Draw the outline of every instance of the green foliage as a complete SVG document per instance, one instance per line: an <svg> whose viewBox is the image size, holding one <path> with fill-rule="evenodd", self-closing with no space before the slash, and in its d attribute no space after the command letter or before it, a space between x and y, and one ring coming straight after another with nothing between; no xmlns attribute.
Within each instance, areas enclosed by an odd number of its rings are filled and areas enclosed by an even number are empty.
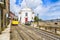
<svg viewBox="0 0 60 40"><path fill-rule="evenodd" d="M39 21L44 21L41 19L39 19Z"/></svg>
<svg viewBox="0 0 60 40"><path fill-rule="evenodd" d="M39 19L36 15L34 19L35 21L36 23Z"/></svg>

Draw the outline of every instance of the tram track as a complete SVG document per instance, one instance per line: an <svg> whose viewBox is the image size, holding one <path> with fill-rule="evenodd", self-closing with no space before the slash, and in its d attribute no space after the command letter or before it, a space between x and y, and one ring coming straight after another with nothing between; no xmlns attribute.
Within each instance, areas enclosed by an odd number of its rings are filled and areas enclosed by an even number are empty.
<svg viewBox="0 0 60 40"><path fill-rule="evenodd" d="M32 32L32 30L30 33L30 29L28 32L27 29L24 28L24 29L21 27L18 28L21 29L28 35L28 36L34 40L38 40L39 38L35 36Z"/></svg>
<svg viewBox="0 0 60 40"><path fill-rule="evenodd" d="M36 34L35 34L33 30L29 30L28 28L18 26L22 29L24 29L24 32L28 35L35 40L40 40L41 38L41 36L40 36ZM27 34L27 32L28 32L28 33Z"/></svg>
<svg viewBox="0 0 60 40"><path fill-rule="evenodd" d="M23 37L20 35L20 33L16 30L15 26L12 26L11 30L12 30L11 37L10 40L24 40ZM17 27L17 26L16 26ZM12 29L13 28L13 29ZM15 35L14 34L15 34ZM11 38L12 38L12 39Z"/></svg>
<svg viewBox="0 0 60 40"><path fill-rule="evenodd" d="M19 27L18 27L20 31L18 31L17 27L16 29L18 32L20 34L21 34L23 40L34 40L32 37ZM24 36L25 34L25 38ZM20 32L21 32L22 33L20 33Z"/></svg>
<svg viewBox="0 0 60 40"><path fill-rule="evenodd" d="M13 32L14 32L13 34L15 35L15 34L18 35L17 38L20 38L18 40L60 40L60 36L57 36L58 35L53 34L40 29L42 29L34 28L34 27L26 26L26 25L12 26L12 27L14 29ZM14 34L14 33L16 33ZM16 37L15 38L16 38Z"/></svg>
<svg viewBox="0 0 60 40"><path fill-rule="evenodd" d="M18 36L22 38L19 40L23 39L21 40L25 40L24 39L21 34L16 27L18 26L15 26L15 30L16 30L18 35L20 35Z"/></svg>
<svg viewBox="0 0 60 40"><path fill-rule="evenodd" d="M27 28L31 30L34 30L35 33L42 36L42 37L46 38L46 37L50 39L51 40L60 40L60 36L55 35L44 31L39 29L33 28L34 27L30 28L32 27L29 28L28 26L24 26Z"/></svg>

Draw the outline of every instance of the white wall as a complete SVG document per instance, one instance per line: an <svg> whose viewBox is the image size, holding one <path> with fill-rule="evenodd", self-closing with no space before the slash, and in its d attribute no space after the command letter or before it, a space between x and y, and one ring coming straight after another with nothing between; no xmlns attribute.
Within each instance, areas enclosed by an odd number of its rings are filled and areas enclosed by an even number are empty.
<svg viewBox="0 0 60 40"><path fill-rule="evenodd" d="M21 16L21 24L25 24L25 17L26 19L25 13L28 13L28 17L27 15L28 21L34 21L34 15L32 11L22 11L19 17L19 21ZM33 20L32 18L33 16Z"/></svg>
<svg viewBox="0 0 60 40"><path fill-rule="evenodd" d="M25 21L25 12L21 12L21 23L23 23L24 25Z"/></svg>
<svg viewBox="0 0 60 40"><path fill-rule="evenodd" d="M18 21L20 21L20 13L18 16Z"/></svg>
<svg viewBox="0 0 60 40"><path fill-rule="evenodd" d="M35 14L33 14L32 17L33 17L32 21L34 21Z"/></svg>
<svg viewBox="0 0 60 40"><path fill-rule="evenodd" d="M28 12L28 21L31 21L31 19L32 15L31 17L32 12Z"/></svg>

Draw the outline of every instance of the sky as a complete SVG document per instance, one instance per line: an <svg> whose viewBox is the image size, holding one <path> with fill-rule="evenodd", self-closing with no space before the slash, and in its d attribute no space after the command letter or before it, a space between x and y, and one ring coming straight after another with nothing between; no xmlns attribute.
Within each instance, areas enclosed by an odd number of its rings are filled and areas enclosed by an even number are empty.
<svg viewBox="0 0 60 40"><path fill-rule="evenodd" d="M34 11L35 15L40 14L37 16L41 19L45 20L56 19L60 19L60 0L10 0L10 11L14 13L16 13L14 14L18 16L21 9L25 7L26 6L30 8Z"/></svg>

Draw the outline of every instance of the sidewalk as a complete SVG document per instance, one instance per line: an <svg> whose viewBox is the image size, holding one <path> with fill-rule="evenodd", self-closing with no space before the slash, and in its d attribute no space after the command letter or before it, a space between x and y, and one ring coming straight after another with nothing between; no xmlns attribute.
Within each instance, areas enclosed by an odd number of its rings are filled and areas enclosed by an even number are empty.
<svg viewBox="0 0 60 40"><path fill-rule="evenodd" d="M1 35L0 33L0 40L10 40L10 25L9 23L8 28L5 29L2 33Z"/></svg>

